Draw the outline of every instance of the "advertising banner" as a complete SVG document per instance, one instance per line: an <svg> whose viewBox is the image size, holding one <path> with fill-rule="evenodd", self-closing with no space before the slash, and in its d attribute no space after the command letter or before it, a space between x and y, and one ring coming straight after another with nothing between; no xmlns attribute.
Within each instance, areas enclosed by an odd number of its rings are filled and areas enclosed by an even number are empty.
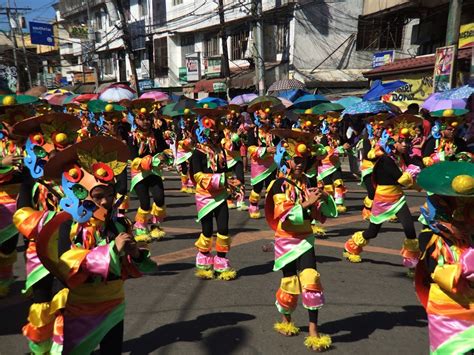
<svg viewBox="0 0 474 355"><path fill-rule="evenodd" d="M46 23L33 22L29 22L30 35L32 44L42 45L49 46L55 46L54 37L53 25Z"/></svg>
<svg viewBox="0 0 474 355"><path fill-rule="evenodd" d="M373 55L372 64L372 68L376 68L393 62L395 59L395 52L394 50L390 50L388 51L381 52L375 53Z"/></svg>
<svg viewBox="0 0 474 355"><path fill-rule="evenodd" d="M434 83L434 92L440 92L451 89L451 78L453 74L454 62L457 56L456 46L452 45L450 46L440 47L436 49L435 58L434 73L433 77Z"/></svg>
<svg viewBox="0 0 474 355"><path fill-rule="evenodd" d="M409 104L416 103L420 105L433 93L433 77L431 73L415 73L411 74L405 74L396 79L406 82L407 84L401 87L395 91L382 97L383 102L384 101L390 102L404 109L406 109ZM393 81L393 79L385 81L382 83Z"/></svg>
<svg viewBox="0 0 474 355"><path fill-rule="evenodd" d="M186 62L187 80L188 82L201 80L200 79L200 65L199 56L195 54L191 54L193 55L186 56Z"/></svg>
<svg viewBox="0 0 474 355"><path fill-rule="evenodd" d="M460 26L460 32L458 48L460 49L474 46L474 22L472 23L471 23Z"/></svg>

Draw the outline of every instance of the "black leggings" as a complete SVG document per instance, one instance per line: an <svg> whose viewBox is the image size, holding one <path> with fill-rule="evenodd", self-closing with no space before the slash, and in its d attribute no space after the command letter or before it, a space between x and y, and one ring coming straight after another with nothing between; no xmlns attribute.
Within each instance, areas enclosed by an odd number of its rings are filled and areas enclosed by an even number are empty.
<svg viewBox="0 0 474 355"><path fill-rule="evenodd" d="M228 207L225 202L221 204L211 212L201 219L202 233L205 237L210 238L213 234L213 217L217 218L216 219L217 227L217 232L222 235L227 236L229 232L228 228L229 214Z"/></svg>
<svg viewBox="0 0 474 355"><path fill-rule="evenodd" d="M323 180L324 185L329 185L333 184L335 180L340 179L342 179L342 169L339 167L335 172L325 177Z"/></svg>
<svg viewBox="0 0 474 355"><path fill-rule="evenodd" d="M188 171L188 165L187 161L180 164L181 171L181 174L186 175Z"/></svg>
<svg viewBox="0 0 474 355"><path fill-rule="evenodd" d="M120 194L121 195L126 195L128 191L127 184L128 177L127 170L128 169L124 169L123 172L118 175L116 179L115 189L116 193Z"/></svg>
<svg viewBox="0 0 474 355"><path fill-rule="evenodd" d="M261 181L252 187L253 191L259 194L263 189L264 185L267 189L269 185L275 178L276 174L276 170L275 170L265 179Z"/></svg>
<svg viewBox="0 0 474 355"><path fill-rule="evenodd" d="M298 258L292 262L286 265L282 269L283 277L289 277L297 275L298 271L302 271L308 268L312 269L316 269L316 258L314 248L307 251ZM318 310L308 310L309 321L317 324L318 320Z"/></svg>
<svg viewBox="0 0 474 355"><path fill-rule="evenodd" d="M146 211L150 210L151 206L150 201L150 191L155 204L160 207L164 206L165 202L164 187L162 178L156 175L151 175L136 184L134 189L136 193L139 200L140 208Z"/></svg>
<svg viewBox="0 0 474 355"><path fill-rule="evenodd" d="M366 188L368 196L371 200L373 200L375 195L375 188L372 181L372 174L369 174L365 176L364 175L363 182Z"/></svg>
<svg viewBox="0 0 474 355"><path fill-rule="evenodd" d="M32 286L33 294L33 303L40 303L49 302L53 299L53 295L54 275L48 274Z"/></svg>
<svg viewBox="0 0 474 355"><path fill-rule="evenodd" d="M19 235L20 234L15 234L13 237L0 244L0 252L7 255L13 253L16 249L18 243Z"/></svg>
<svg viewBox="0 0 474 355"><path fill-rule="evenodd" d="M241 161L239 161L234 165L233 170L233 171L237 179L242 183L246 182L245 181L244 174L244 169L243 162Z"/></svg>
<svg viewBox="0 0 474 355"><path fill-rule="evenodd" d="M411 213L407 204L405 204L396 215L403 227L406 238L411 239L416 239L416 233ZM372 239L376 238L381 228L382 224L378 224L370 223L368 229L363 232L363 237L368 240L368 239Z"/></svg>

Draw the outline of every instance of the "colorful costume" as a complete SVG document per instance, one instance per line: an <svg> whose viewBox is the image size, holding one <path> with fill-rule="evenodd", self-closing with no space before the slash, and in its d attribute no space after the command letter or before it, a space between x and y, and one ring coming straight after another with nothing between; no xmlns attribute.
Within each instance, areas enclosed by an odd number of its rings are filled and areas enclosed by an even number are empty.
<svg viewBox="0 0 474 355"><path fill-rule="evenodd" d="M342 118L343 117L335 117L339 114L331 113L323 123L321 132L323 135L320 142L327 150L327 156L322 160L321 164L318 168L318 180L323 182L325 191L333 196L338 207L338 212L342 213L346 212L344 201L347 190L344 184L339 156L346 154L347 150L342 145L342 141L337 132L338 126Z"/></svg>
<svg viewBox="0 0 474 355"><path fill-rule="evenodd" d="M213 278L215 271L218 275L218 279L229 280L236 277L236 272L230 267L230 263L227 257L231 244L228 228L228 220L229 216L228 207L226 202L228 195L226 175L227 170L225 152L220 145L219 131L221 130L219 119L226 114L224 110L207 108L197 108L193 110L200 115L196 132L198 143L191 159L191 169L196 186L195 198L198 215L197 221L201 222L202 232L195 244L198 251L196 259L197 276L203 278ZM215 247L218 255L212 256L213 219L215 216L217 224L217 231Z"/></svg>
<svg viewBox="0 0 474 355"><path fill-rule="evenodd" d="M474 349L474 252L472 234L474 223L474 164L459 162L441 162L421 171L417 183L430 193L426 208L421 208L430 229L424 229L418 237L422 254L416 270L416 290L419 298L427 313L431 354L461 354L468 353Z"/></svg>
<svg viewBox="0 0 474 355"><path fill-rule="evenodd" d="M63 113L51 113L44 115L26 119L14 125L13 132L16 136L26 136L24 164L31 176L25 178L22 182L22 189L17 205L32 205L36 210L45 211L57 211L62 192L59 186L50 181L43 181L44 167L53 151L59 151L76 142L81 125L81 121L74 116ZM53 290L54 278L41 263L38 257L36 241L29 229L37 227L35 225L19 226L27 241L26 260L26 282L23 293L32 291L33 303L30 307L28 319L28 324L23 327L23 334L28 339L31 352L35 354L53 353L60 354L62 349L62 315L60 311L64 304L64 290L55 296Z"/></svg>
<svg viewBox="0 0 474 355"><path fill-rule="evenodd" d="M37 101L36 97L24 95L0 95L0 206L0 297L4 297L8 294L10 286L13 281L13 265L17 258L16 248L18 240L18 233L12 222L12 216L16 209L16 201L20 188L20 183L24 177L24 172L16 162L12 165L2 165L2 159L9 157L21 157L22 151L20 144L16 141L10 138L11 128L13 124L33 115L33 113L27 105Z"/></svg>
<svg viewBox="0 0 474 355"><path fill-rule="evenodd" d="M256 126L253 131L249 131L248 136L248 152L250 160L251 172L251 180L252 190L249 197L250 202L249 211L250 218L256 219L261 218L259 207L260 195L265 184L266 189L275 177L277 166L274 160L274 153L270 151L273 150L277 142L270 132L270 125L272 112L272 108L271 104L264 105L262 102L257 107L249 106L248 110L253 113Z"/></svg>
<svg viewBox="0 0 474 355"><path fill-rule="evenodd" d="M140 128L133 124L128 144L132 155L131 172L132 177L130 191L135 192L138 197L140 204L135 217L134 231L136 236L137 241L143 241L148 242L161 239L166 235L161 226L161 224L166 216L165 198L162 174L162 166L169 163L169 159L165 151L168 148L162 134L161 130L151 128L151 117L153 100L132 100L132 108L135 114L135 121L139 119L144 120L149 120L150 128L146 130ZM153 204L150 206L150 193L153 199Z"/></svg>
<svg viewBox="0 0 474 355"><path fill-rule="evenodd" d="M383 222L397 216L402 224L406 236L401 253L404 259L404 265L408 267L415 267L419 252L414 225L410 211L406 203L406 199L401 187L411 187L414 183L417 175L420 171L421 162L412 161L417 164L412 164L408 155L409 137L413 135L416 124L420 119L412 115L401 115L394 119L386 122L387 127L382 134L379 144L384 154L378 157L374 167L372 180L375 186L375 193L372 205L369 228L365 231L357 231L345 244L344 257L353 262L361 262L360 254L369 240L377 236ZM402 153L396 149L397 144L405 147L406 152Z"/></svg>
<svg viewBox="0 0 474 355"><path fill-rule="evenodd" d="M314 252L314 235L311 223L314 218L323 223L326 216L337 216L337 210L333 198L329 195L312 205L305 206L308 195L309 181L302 170L299 176L293 171L296 159L300 159L300 164L306 165L311 156L310 148L314 135L309 133L287 129L276 129L271 132L283 139L278 146L275 156L283 176L275 180L268 191L265 203L265 217L270 228L275 231L275 256L274 271L283 270L283 276L280 286L276 294L276 306L279 312L285 316L286 321L275 324L275 330L286 335L295 335L300 331L291 321L290 317L297 305L298 295L301 294L303 305L308 311L310 321L317 325L318 310L324 305L324 295L319 274L316 269L316 260ZM308 348L319 351L327 348L332 344L329 336L320 334L319 336L310 336L306 338L305 344Z"/></svg>
<svg viewBox="0 0 474 355"><path fill-rule="evenodd" d="M61 179L64 196L59 203L64 212L38 211L23 205L14 215L15 224L24 235L37 241L38 256L45 267L69 288L64 311L64 329L63 354L89 354L101 343L101 353L115 353L121 351L123 332L124 302L123 279L140 276L140 270L153 271L156 265L148 260L148 251L140 250L135 257L117 251L114 240L121 232L131 233L131 223L123 218L115 218L113 210L107 210L103 204L97 205L91 193L94 188L102 187L113 192L114 177L124 170L128 156L127 148L123 143L112 138L96 137L76 144L56 154L45 166L45 178ZM113 341L104 342L102 339L111 337Z"/></svg>

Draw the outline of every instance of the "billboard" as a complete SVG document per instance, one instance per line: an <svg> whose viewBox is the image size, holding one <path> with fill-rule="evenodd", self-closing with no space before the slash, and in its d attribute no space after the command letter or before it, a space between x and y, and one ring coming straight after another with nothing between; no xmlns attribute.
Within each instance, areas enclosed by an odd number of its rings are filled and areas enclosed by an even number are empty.
<svg viewBox="0 0 474 355"><path fill-rule="evenodd" d="M373 54L372 63L372 68L376 68L393 62L395 59L395 51L393 50L388 50L390 51L378 52Z"/></svg>
<svg viewBox="0 0 474 355"><path fill-rule="evenodd" d="M221 65L222 59L219 55L218 57L210 57L205 59L204 64L206 77L209 78L220 77L221 75Z"/></svg>
<svg viewBox="0 0 474 355"><path fill-rule="evenodd" d="M54 37L53 25L46 23L33 22L29 22L30 35L32 44L42 45L49 46L55 46Z"/></svg>
<svg viewBox="0 0 474 355"><path fill-rule="evenodd" d="M439 92L451 89L451 80L453 73L454 63L456 59L457 55L456 46L452 45L450 46L440 47L436 49L433 81L434 92Z"/></svg>
<svg viewBox="0 0 474 355"><path fill-rule="evenodd" d="M200 65L199 54L193 54L186 56L186 62L187 80L188 82L192 81L196 81L200 80Z"/></svg>
<svg viewBox="0 0 474 355"><path fill-rule="evenodd" d="M471 23L460 26L460 32L458 48L465 48L474 46L474 22L472 23Z"/></svg>

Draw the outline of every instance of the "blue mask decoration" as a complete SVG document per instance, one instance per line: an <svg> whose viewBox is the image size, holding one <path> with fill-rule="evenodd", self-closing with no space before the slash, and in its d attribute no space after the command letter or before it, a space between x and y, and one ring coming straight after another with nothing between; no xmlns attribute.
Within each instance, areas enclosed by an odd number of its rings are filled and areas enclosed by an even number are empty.
<svg viewBox="0 0 474 355"><path fill-rule="evenodd" d="M99 116L98 120L96 121L96 125L100 128L102 128L104 124L104 120L105 121L103 113L102 112Z"/></svg>
<svg viewBox="0 0 474 355"><path fill-rule="evenodd" d="M65 196L60 200L60 206L63 210L71 215L73 219L79 223L84 223L91 219L92 216L97 207L92 201L88 200L81 202L74 192L74 190L81 186L76 183L68 181L63 174L62 181L62 185L63 191Z"/></svg>
<svg viewBox="0 0 474 355"><path fill-rule="evenodd" d="M432 201L429 196L426 201L427 207L426 209L424 206L419 207L422 215L425 219L428 224L429 228L434 231L432 232L439 233L440 231L436 225L436 213L437 211L435 206L432 202Z"/></svg>
<svg viewBox="0 0 474 355"><path fill-rule="evenodd" d="M207 142L206 130L203 125L201 117L198 117L197 121L198 123L198 127L195 132L198 142L202 144Z"/></svg>
<svg viewBox="0 0 474 355"><path fill-rule="evenodd" d="M329 134L329 128L326 120L323 120L322 122L321 129L321 133L324 134Z"/></svg>
<svg viewBox="0 0 474 355"><path fill-rule="evenodd" d="M373 139L374 137L374 131L372 125L368 123L367 125L366 123L366 128L368 136L369 139Z"/></svg>
<svg viewBox="0 0 474 355"><path fill-rule="evenodd" d="M277 165L282 173L286 174L287 172L286 159L285 160L286 150L282 145L282 141L280 141L278 145L276 147L276 151L274 155L274 160Z"/></svg>
<svg viewBox="0 0 474 355"><path fill-rule="evenodd" d="M68 113L67 107L64 107L63 112L64 113Z"/></svg>
<svg viewBox="0 0 474 355"><path fill-rule="evenodd" d="M382 148L387 154L390 154L392 150L392 146L391 144L393 140L391 139L390 135L387 130L384 130L382 133L381 137L379 140L379 144Z"/></svg>
<svg viewBox="0 0 474 355"><path fill-rule="evenodd" d="M128 112L127 115L127 121L131 126L131 131L135 131L137 128L134 118L135 117L131 114L133 113Z"/></svg>
<svg viewBox="0 0 474 355"><path fill-rule="evenodd" d="M441 125L439 121L436 121L431 130L431 135L436 139L440 139L441 137Z"/></svg>
<svg viewBox="0 0 474 355"><path fill-rule="evenodd" d="M27 167L30 172L31 176L35 179L41 178L44 173L44 168L46 161L44 158L48 156L48 155L41 146L35 144L28 138L25 145L25 151L27 154L23 161L25 166Z"/></svg>
<svg viewBox="0 0 474 355"><path fill-rule="evenodd" d="M257 112L255 112L253 113L255 125L259 128L261 128L263 125L261 121L260 122L260 118L257 114Z"/></svg>
<svg viewBox="0 0 474 355"><path fill-rule="evenodd" d="M4 126L0 123L0 140L2 140L8 137L8 133Z"/></svg>

